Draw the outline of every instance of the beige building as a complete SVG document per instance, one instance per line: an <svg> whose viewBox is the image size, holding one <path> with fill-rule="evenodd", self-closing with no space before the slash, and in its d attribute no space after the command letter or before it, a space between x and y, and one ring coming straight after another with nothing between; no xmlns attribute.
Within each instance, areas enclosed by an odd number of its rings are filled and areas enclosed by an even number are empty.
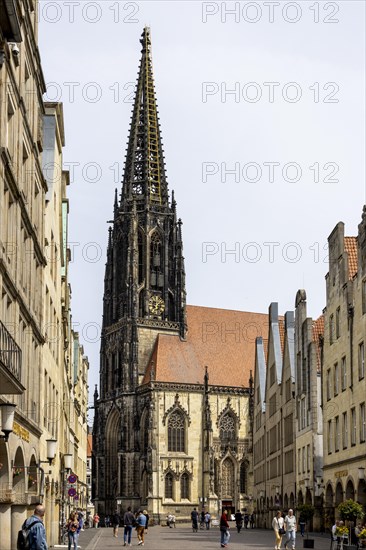
<svg viewBox="0 0 366 550"><path fill-rule="evenodd" d="M323 416L324 450L323 483L325 492L326 522L328 527L337 514L336 508L343 500L352 498L366 506L366 484L365 479L366 457L366 413L365 409L366 395L365 367L366 309L366 208L364 207L361 222L358 229L358 237L345 237L343 222L338 223L328 238L329 248L329 271L326 277L327 301L324 313L325 330L324 345L324 358L322 368L322 394Z"/></svg>
<svg viewBox="0 0 366 550"><path fill-rule="evenodd" d="M296 451L296 489L297 505L308 504L315 506L315 512L312 523L308 528L318 531L323 529L323 509L324 493L322 480L323 476L323 421L321 405L321 371L322 349L324 330L324 316L319 317L315 322L307 316L306 290L299 290L296 296L295 309L295 346L296 368L295 398L296 408L295 435Z"/></svg>
<svg viewBox="0 0 366 550"><path fill-rule="evenodd" d="M276 510L294 508L296 495L295 418L296 413L294 396L295 388L294 322L293 312L287 312L284 318L278 317L278 304L272 303L269 309L268 326L266 338L258 337L256 341L255 375L254 384L253 462L254 482L254 496L257 514L257 524L261 527L270 527Z"/></svg>
<svg viewBox="0 0 366 550"><path fill-rule="evenodd" d="M0 549L16 548L17 532L38 501L46 506L45 522L49 545L58 542L61 515L67 504L63 496L63 480L67 473L63 466L65 455L72 454L71 470L77 473L76 498L69 504L86 506L86 424L88 363L77 335L72 330L70 319L70 292L67 275L69 253L67 247L67 221L68 205L66 194L68 174L62 171L62 148L64 144L62 104L43 104L42 99L45 89L37 43L38 3L31 0L16 2L9 0L0 6L0 159L0 284L1 290L0 329L0 405L13 402L16 406L13 430L7 442L0 438Z"/></svg>

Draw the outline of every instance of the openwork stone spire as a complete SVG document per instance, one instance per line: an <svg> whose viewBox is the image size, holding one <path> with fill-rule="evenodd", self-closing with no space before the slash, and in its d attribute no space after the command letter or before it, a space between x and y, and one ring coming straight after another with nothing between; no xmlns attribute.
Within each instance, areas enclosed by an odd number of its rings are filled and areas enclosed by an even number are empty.
<svg viewBox="0 0 366 550"><path fill-rule="evenodd" d="M164 164L164 160L154 85L152 64L150 28L145 27L141 37L142 52L131 124L123 181L122 199L131 199L133 195L138 202L153 203L161 205L168 205L168 192Z"/></svg>

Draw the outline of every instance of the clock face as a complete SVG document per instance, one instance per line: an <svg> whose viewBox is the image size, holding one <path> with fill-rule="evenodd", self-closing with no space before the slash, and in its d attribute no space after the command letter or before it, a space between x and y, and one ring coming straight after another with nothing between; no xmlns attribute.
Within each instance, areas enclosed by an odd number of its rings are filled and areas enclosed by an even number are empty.
<svg viewBox="0 0 366 550"><path fill-rule="evenodd" d="M149 309L151 313L156 314L160 314L164 311L165 307L165 305L163 299L159 296L152 296L149 301Z"/></svg>

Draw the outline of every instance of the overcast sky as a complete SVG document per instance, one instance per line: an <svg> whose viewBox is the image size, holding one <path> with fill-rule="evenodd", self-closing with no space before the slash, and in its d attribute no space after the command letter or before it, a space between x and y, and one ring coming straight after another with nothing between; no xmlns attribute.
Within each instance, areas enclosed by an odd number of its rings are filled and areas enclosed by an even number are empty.
<svg viewBox="0 0 366 550"><path fill-rule="evenodd" d="M333 2L120 2L41 1L39 43L45 79L48 84L47 100L64 102L66 142L64 160L71 170L70 203L70 239L73 252L71 269L73 325L79 332L91 364L90 381L91 392L98 381L100 340L94 327L101 325L104 272L108 223L111 218L115 186L120 188L133 95L140 57L140 36L145 24L151 27L154 74L170 192L174 188L183 230L188 304L261 312L266 312L271 301L278 302L280 314L293 309L297 289L306 288L309 315L317 319L325 305L325 275L328 270L326 240L338 220L346 224L346 235L356 235L365 198L365 3L361 1Z"/></svg>

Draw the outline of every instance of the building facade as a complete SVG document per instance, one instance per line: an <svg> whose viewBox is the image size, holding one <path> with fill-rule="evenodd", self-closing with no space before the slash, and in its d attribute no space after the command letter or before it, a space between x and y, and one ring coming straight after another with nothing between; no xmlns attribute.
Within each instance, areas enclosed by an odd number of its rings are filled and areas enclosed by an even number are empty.
<svg viewBox="0 0 366 550"><path fill-rule="evenodd" d="M271 527L273 517L277 510L294 508L296 491L295 418L296 413L294 395L295 391L294 318L293 312L287 312L284 318L278 316L278 304L272 303L269 309L268 325L266 339L259 336L256 340L256 351L254 389L253 444L254 497L256 505L258 527Z"/></svg>
<svg viewBox="0 0 366 550"><path fill-rule="evenodd" d="M328 238L329 248L329 271L326 277L327 302L324 312L325 333L324 338L324 357L322 367L322 394L323 416L324 450L323 482L325 493L325 504L326 524L330 525L337 514L336 508L344 499L354 499L366 507L366 484L365 479L366 457L366 426L365 405L366 397L365 365L366 293L366 210L364 206L361 223L358 228L358 237L345 237L344 232L344 224L339 222Z"/></svg>
<svg viewBox="0 0 366 550"><path fill-rule="evenodd" d="M294 425L296 446L296 487L297 505L309 504L315 507L315 513L309 528L318 531L322 531L324 527L323 507L324 503L323 472L323 418L321 404L321 367L323 355L324 327L324 317L320 316L315 322L307 316L306 290L299 290L296 295L295 310L295 347L296 367L295 386L296 420Z"/></svg>
<svg viewBox="0 0 366 550"><path fill-rule="evenodd" d="M145 28L141 39L142 55L131 124L121 196L115 195L113 226L109 232L105 281L99 393L95 393L95 413L93 433L93 491L96 510L102 515L112 513L114 509L146 507L151 517L158 521L172 511L178 518L188 518L193 507L204 508L217 515L224 506L232 511L238 508L252 510L251 437L252 384L250 371L254 358L254 339L251 333L261 334L266 322L266 315L186 306L185 275L181 221L178 217L174 193L169 197L153 80L149 29Z"/></svg>
<svg viewBox="0 0 366 550"><path fill-rule="evenodd" d="M84 501L86 475L86 425L88 364L77 336L72 330L70 312L70 290L68 280L67 214L68 204L66 193L68 174L62 171L62 150L64 143L63 105L54 103L43 104L42 95L46 92L37 43L38 3L31 0L15 2L8 0L0 5L0 206L0 275L1 297L0 324L0 404L12 403L16 405L13 429L8 441L0 438L0 549L15 548L18 530L37 502L43 502L46 508L45 521L49 545L58 543L61 513L65 506L63 495L65 470L62 463L65 455L73 454L72 469L80 479L72 506ZM52 441L55 447L48 461Z"/></svg>

